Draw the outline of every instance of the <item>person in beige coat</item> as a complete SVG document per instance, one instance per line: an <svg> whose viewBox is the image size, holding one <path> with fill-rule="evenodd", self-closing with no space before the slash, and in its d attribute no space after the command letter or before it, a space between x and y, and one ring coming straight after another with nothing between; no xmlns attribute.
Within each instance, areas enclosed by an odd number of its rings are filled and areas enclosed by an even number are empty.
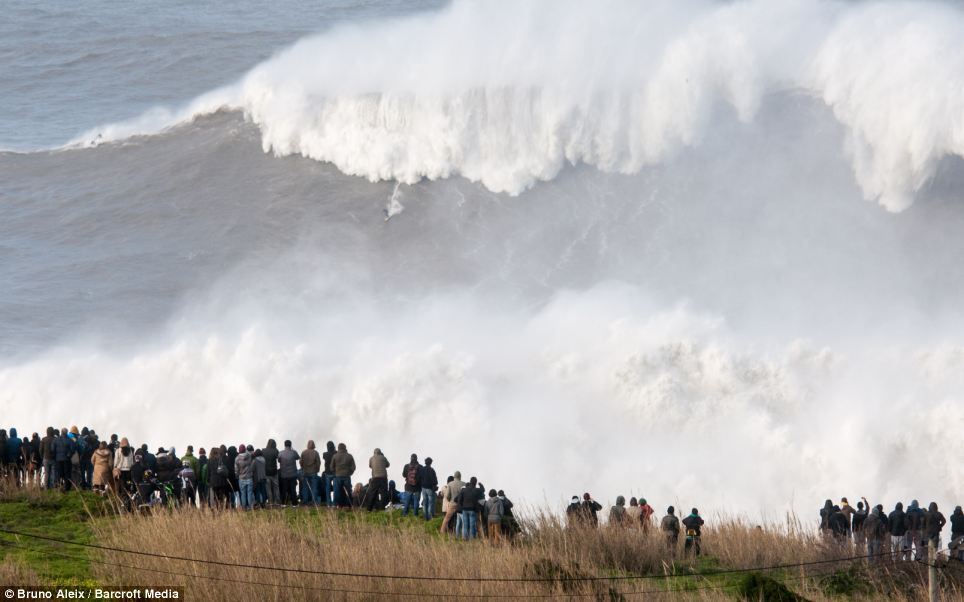
<svg viewBox="0 0 964 602"><path fill-rule="evenodd" d="M442 499L445 506L445 513L440 530L440 534L446 534L450 521L455 517L459 509L456 501L455 501L461 490L465 485L461 479L461 475L460 471L455 471L453 480L447 483L443 491Z"/></svg>
<svg viewBox="0 0 964 602"><path fill-rule="evenodd" d="M93 472L92 485L95 490L104 490L112 488L112 476L113 460L112 455L108 449L106 441L101 441L97 450L93 452L91 459L93 466Z"/></svg>

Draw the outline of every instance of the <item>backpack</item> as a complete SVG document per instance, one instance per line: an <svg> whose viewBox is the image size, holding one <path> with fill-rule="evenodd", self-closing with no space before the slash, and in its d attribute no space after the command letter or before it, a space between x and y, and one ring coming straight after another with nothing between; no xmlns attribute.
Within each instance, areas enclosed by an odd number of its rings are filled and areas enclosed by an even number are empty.
<svg viewBox="0 0 964 602"><path fill-rule="evenodd" d="M216 474L221 477L229 477L229 471L227 466L224 462L220 457L216 470Z"/></svg>
<svg viewBox="0 0 964 602"><path fill-rule="evenodd" d="M409 466L406 472L406 485L414 487L418 485L418 466L413 464Z"/></svg>

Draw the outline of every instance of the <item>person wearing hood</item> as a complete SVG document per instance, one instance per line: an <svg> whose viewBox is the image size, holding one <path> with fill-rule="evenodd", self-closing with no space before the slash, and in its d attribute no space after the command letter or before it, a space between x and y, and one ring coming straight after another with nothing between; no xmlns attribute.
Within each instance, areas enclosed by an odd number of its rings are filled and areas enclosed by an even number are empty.
<svg viewBox="0 0 964 602"><path fill-rule="evenodd" d="M648 504L646 498L641 498L639 502L640 514L639 518L644 534L648 534L650 530L652 522L652 517L654 514L654 510L651 505Z"/></svg>
<svg viewBox="0 0 964 602"><path fill-rule="evenodd" d="M959 561L964 562L964 513L961 506L957 506L952 514L950 518L951 528L951 541L949 547L950 553L950 557Z"/></svg>
<svg viewBox="0 0 964 602"><path fill-rule="evenodd" d="M56 485L56 456L54 446L56 439L56 432L53 427L47 427L45 436L41 441L41 450L40 452L43 464L43 477L46 489L53 489Z"/></svg>
<svg viewBox="0 0 964 602"><path fill-rule="evenodd" d="M333 441L326 442L326 450L322 455L324 466L323 483L325 495L325 504L330 507L335 505L335 495L336 491L335 476L335 471L332 462L337 452L336 447Z"/></svg>
<svg viewBox="0 0 964 602"><path fill-rule="evenodd" d="M23 470L24 466L21 452L22 442L15 427L11 427L6 444L4 449L0 449L6 454L6 462L9 468L15 476L15 482L18 487L23 484Z"/></svg>
<svg viewBox="0 0 964 602"><path fill-rule="evenodd" d="M453 479L447 483L443 490L443 499L446 504L445 514L440 529L441 534L447 533L452 520L460 511L456 502L459 493L464 486L464 484L461 479L461 474L458 470L453 473ZM460 530L456 528L456 535L460 534Z"/></svg>
<svg viewBox="0 0 964 602"><path fill-rule="evenodd" d="M880 506L874 507L863 523L863 528L867 543L867 554L872 562L880 561L883 550L883 543L886 536L887 530Z"/></svg>
<svg viewBox="0 0 964 602"><path fill-rule="evenodd" d="M863 524L869 513L869 503L863 496L857 505L857 509L854 513L852 518L851 529L858 554L864 554L866 550L866 537L863 531Z"/></svg>
<svg viewBox="0 0 964 602"><path fill-rule="evenodd" d="M847 526L847 538L852 534L852 518L856 511L850 504L847 497L841 497L840 510L845 515Z"/></svg>
<svg viewBox="0 0 964 602"><path fill-rule="evenodd" d="M616 499L615 505L610 508L608 522L611 527L622 527L626 525L628 521L628 516L625 505L625 496L619 495Z"/></svg>
<svg viewBox="0 0 964 602"><path fill-rule="evenodd" d="M891 540L891 549L897 561L910 559L910 552L905 546L907 528L906 521L906 515L901 502L897 502L894 509L888 516L888 524Z"/></svg>
<svg viewBox="0 0 964 602"><path fill-rule="evenodd" d="M357 468L353 456L348 452L346 444L339 443L335 454L332 458L332 465L335 475L335 487L336 505L341 508L350 508L352 505L352 487L351 478Z"/></svg>
<svg viewBox="0 0 964 602"><path fill-rule="evenodd" d="M924 516L924 533L927 544L933 546L935 550L941 550L941 543L940 534L947 521L943 514L938 510L938 506L936 502L931 502Z"/></svg>
<svg viewBox="0 0 964 602"><path fill-rule="evenodd" d="M317 505L321 502L322 492L320 488L320 474L322 471L322 459L316 449L314 440L309 440L306 447L301 454L300 461L303 474L302 503L309 505Z"/></svg>
<svg viewBox="0 0 964 602"><path fill-rule="evenodd" d="M638 500L635 496L632 496L629 501L628 506L626 509L627 513L627 522L634 527L640 525L640 517L641 513Z"/></svg>
<svg viewBox="0 0 964 602"><path fill-rule="evenodd" d="M41 441L38 433L34 432L30 440L24 437L21 449L26 475L27 482L42 487L40 477L40 473L43 463L40 453Z"/></svg>
<svg viewBox="0 0 964 602"><path fill-rule="evenodd" d="M113 465L113 458L109 450L105 441L100 441L97 448L92 455L91 458L93 468L92 477L92 488L97 491L105 491L111 488L112 473Z"/></svg>
<svg viewBox="0 0 964 602"><path fill-rule="evenodd" d="M830 518L834 512L833 508L834 508L832 501L828 498L820 512L820 533L826 537L831 535Z"/></svg>
<svg viewBox="0 0 964 602"><path fill-rule="evenodd" d="M128 497L134 494L131 472L134 462L134 452L127 438L123 437L120 441L114 455L113 464L113 474L117 489Z"/></svg>
<svg viewBox="0 0 964 602"><path fill-rule="evenodd" d="M187 445L186 452L181 458L181 462L182 466L189 469L193 475L193 486L189 489L183 486L187 483L187 479L182 476L182 490L187 501L193 506L197 505L198 481L200 473L200 468L198 459L194 454L193 445Z"/></svg>
<svg viewBox="0 0 964 602"><path fill-rule="evenodd" d="M58 436L53 442L56 465L57 485L64 491L68 491L72 471L70 459L73 451L73 446L66 428L62 428Z"/></svg>
<svg viewBox="0 0 964 602"><path fill-rule="evenodd" d="M567 525L570 528L575 528L580 525L581 515L581 507L579 497L574 494L571 499L569 504L566 509Z"/></svg>
<svg viewBox="0 0 964 602"><path fill-rule="evenodd" d="M490 489L488 493L488 498L485 502L488 542L493 545L498 544L502 542L502 527L505 511L503 500L499 498L498 493L495 489Z"/></svg>
<svg viewBox="0 0 964 602"><path fill-rule="evenodd" d="M923 539L924 519L924 511L920 508L918 500L914 499L905 512L906 529L907 528L905 535L907 539L905 545L908 551L913 547L915 552L914 559L919 561L924 560L927 556Z"/></svg>
<svg viewBox="0 0 964 602"><path fill-rule="evenodd" d="M249 452L253 451L254 496L256 505L262 509L267 508L268 499L267 488L266 462L263 455L263 449L253 450L253 446L248 445Z"/></svg>
<svg viewBox="0 0 964 602"><path fill-rule="evenodd" d="M391 466L389 461L380 448L374 448L373 454L369 461L369 467L371 471L371 479L364 506L370 513L376 509L383 510L388 506L387 493L388 495L388 474L387 469Z"/></svg>
<svg viewBox="0 0 964 602"><path fill-rule="evenodd" d="M672 505L667 508L667 514L663 518L660 524L660 529L663 534L667 549L671 555L675 556L678 546L678 541L680 530L680 521L675 515L675 509Z"/></svg>
<svg viewBox="0 0 964 602"><path fill-rule="evenodd" d="M235 473L238 479L239 507L243 510L252 510L254 503L254 463L253 454L247 450L247 446L242 446L234 460Z"/></svg>
<svg viewBox="0 0 964 602"><path fill-rule="evenodd" d="M6 452L9 436L5 429L0 428L0 476L5 475L7 468L7 457Z"/></svg>
<svg viewBox="0 0 964 602"><path fill-rule="evenodd" d="M267 504L274 506L280 504L280 493L278 475L278 458L279 452L276 441L272 438L267 441L266 447L262 450L262 454L265 464L265 485L267 496Z"/></svg>
<svg viewBox="0 0 964 602"><path fill-rule="evenodd" d="M422 467L418 461L417 454L412 453L410 457L410 462L403 467L402 474L404 485L405 496L404 505L402 512L402 516L407 516L410 507L417 516L422 487L419 480L420 474Z"/></svg>
<svg viewBox="0 0 964 602"><path fill-rule="evenodd" d="M419 475L419 481L421 488L421 495L424 519L428 521L434 518L438 484L437 474L432 466L433 462L431 457L425 458L425 464L421 469Z"/></svg>
<svg viewBox="0 0 964 602"><path fill-rule="evenodd" d="M689 556L691 552L695 556L701 556L701 531L704 521L700 516L697 508L693 508L690 515L683 519L682 524L685 529L686 537L684 547L684 556Z"/></svg>

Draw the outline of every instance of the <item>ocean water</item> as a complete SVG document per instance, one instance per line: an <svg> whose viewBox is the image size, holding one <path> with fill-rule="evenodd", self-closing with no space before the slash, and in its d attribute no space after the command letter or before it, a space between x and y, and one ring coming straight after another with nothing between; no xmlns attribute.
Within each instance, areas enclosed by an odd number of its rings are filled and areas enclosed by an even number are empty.
<svg viewBox="0 0 964 602"><path fill-rule="evenodd" d="M396 463L413 452L434 457L441 473L460 470L527 502L556 504L576 493L643 495L657 506L671 503L780 518L786 508L812 513L826 497L861 496L887 504L912 498L960 504L964 374L964 163L964 12L953 3L673 2L457 3L347 2L227 6L10 3L0 27L0 272L0 422L30 432L52 425L89 424L156 445L194 446L278 438L346 441L360 462L377 445Z"/></svg>

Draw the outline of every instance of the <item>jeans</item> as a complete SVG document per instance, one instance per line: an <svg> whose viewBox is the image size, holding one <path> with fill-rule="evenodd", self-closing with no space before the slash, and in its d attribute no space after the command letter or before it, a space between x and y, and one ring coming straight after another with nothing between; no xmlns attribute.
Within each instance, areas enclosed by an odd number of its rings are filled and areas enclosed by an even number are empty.
<svg viewBox="0 0 964 602"><path fill-rule="evenodd" d="M405 516L408 514L409 507L411 507L414 514L418 515L419 501L419 492L406 492L403 493L404 499L403 498L404 505L402 515Z"/></svg>
<svg viewBox="0 0 964 602"><path fill-rule="evenodd" d="M336 505L340 507L350 507L352 504L352 498L351 489L352 491L351 477L338 477L334 477L335 501Z"/></svg>
<svg viewBox="0 0 964 602"><path fill-rule="evenodd" d="M429 520L433 519L436 496L435 490L430 488L422 488L421 494L425 520Z"/></svg>
<svg viewBox="0 0 964 602"><path fill-rule="evenodd" d="M462 537L463 531L463 516L461 510L455 513L456 520L455 523L455 536L457 539Z"/></svg>
<svg viewBox="0 0 964 602"><path fill-rule="evenodd" d="M336 491L335 476L331 474L325 473L322 477L324 489L325 503L328 506L333 506L336 501Z"/></svg>
<svg viewBox="0 0 964 602"><path fill-rule="evenodd" d="M261 506L265 506L267 502L267 497L266 480L258 481L254 486L254 495L256 504Z"/></svg>
<svg viewBox="0 0 964 602"><path fill-rule="evenodd" d="M320 479L319 475L315 474L313 475L305 475L302 481L303 485L302 498L303 503L316 505L320 503L322 493L319 489L320 485Z"/></svg>
<svg viewBox="0 0 964 602"><path fill-rule="evenodd" d="M267 494L267 502L271 504L280 504L281 499L279 487L279 480L277 475L267 476L265 483Z"/></svg>
<svg viewBox="0 0 964 602"><path fill-rule="evenodd" d="M43 467L45 479L45 487L52 490L56 485L56 476L55 461L45 459L43 462Z"/></svg>
<svg viewBox="0 0 964 602"><path fill-rule="evenodd" d="M253 505L253 479L239 479L239 483L240 505L242 509L251 510Z"/></svg>
<svg viewBox="0 0 964 602"><path fill-rule="evenodd" d="M474 539L477 535L477 516L475 511L464 511L461 513L462 519L462 539L467 540Z"/></svg>
<svg viewBox="0 0 964 602"><path fill-rule="evenodd" d="M81 466L83 487L86 489L90 489L92 487L93 465L90 460L83 461Z"/></svg>

